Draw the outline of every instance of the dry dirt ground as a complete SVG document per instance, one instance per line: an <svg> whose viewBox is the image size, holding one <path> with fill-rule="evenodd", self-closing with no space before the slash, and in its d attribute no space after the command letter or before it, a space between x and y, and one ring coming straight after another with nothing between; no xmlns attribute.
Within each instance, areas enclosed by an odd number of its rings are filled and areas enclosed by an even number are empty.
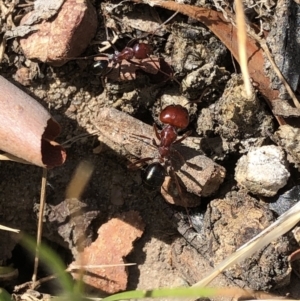
<svg viewBox="0 0 300 301"><path fill-rule="evenodd" d="M172 15L169 11L140 4L125 3L110 11L110 4L96 2L99 23L97 35L82 57L97 53L97 43L106 39L103 24L109 26L108 33L112 36L112 28L120 34L115 47L121 51L134 36L154 46L154 59L163 58L174 71L174 76L160 78L144 72L138 72L135 79L128 81L110 75L101 78L93 69L93 59L73 60L60 67L53 67L43 63L34 63L24 58L17 39L7 41L5 55L0 67L1 75L14 82L17 71L22 68L34 75L25 87L16 83L40 102L60 124L63 130L57 142L66 143L67 157L65 164L48 171L45 217L43 236L46 242L61 254L67 265L77 251L78 242L83 236L85 245L95 240L98 228L115 216L133 210L139 213L145 226L144 234L134 245L132 252L126 257L126 261L138 264L128 268L129 275L127 289L148 289L160 287L172 287L193 284L205 276L220 261L276 219L277 214L269 208L267 201L239 189L234 179L234 168L237 161L250 147L273 143L269 136L277 127L275 119L262 98L258 97L254 104L247 106L242 105L244 100L237 95L242 86L240 77L235 74L237 65L224 45L204 25L179 14L161 29L160 35L146 35L136 28L150 20L141 20L144 13L153 22L162 22ZM199 151L226 169L226 177L218 191L210 196L202 198L200 206L189 210L190 218L195 229L190 228L185 209L167 204L158 191L150 192L144 187L141 178L141 170L131 170L127 168L129 156L109 147L98 137L96 120L99 113L105 107L117 109L149 125L158 122L158 113L170 102L188 106L191 121L188 129ZM293 237L289 234L213 281L212 285L221 286L236 285L283 294L291 293L293 297L299 297L299 286L295 285L299 279L289 268L287 256L298 247ZM39 167L1 161L0 178L1 206L0 223L18 229L35 236L39 206L40 187L42 171ZM32 256L18 245L18 236L1 231L1 265L11 264L19 270L19 277L2 284L10 290L15 285L30 280L32 269ZM65 191L77 166L82 160L92 163L94 172L80 200L66 200ZM262 22L271 22L276 5L275 1L268 6L261 4L261 12L267 14ZM285 189L293 187L299 179L298 171L290 164L290 171L294 176ZM126 130L116 121L106 129L108 136L112 136L115 130ZM229 123L225 113L235 107L239 107L239 111ZM182 81L188 74L191 82L198 77L196 84L186 86ZM74 224L71 216L77 212L83 213ZM136 144L147 144L144 138L136 137ZM47 292L51 294L57 293L56 288L50 287ZM222 1L208 2L204 5L211 6ZM17 13L25 13L16 6Z"/></svg>

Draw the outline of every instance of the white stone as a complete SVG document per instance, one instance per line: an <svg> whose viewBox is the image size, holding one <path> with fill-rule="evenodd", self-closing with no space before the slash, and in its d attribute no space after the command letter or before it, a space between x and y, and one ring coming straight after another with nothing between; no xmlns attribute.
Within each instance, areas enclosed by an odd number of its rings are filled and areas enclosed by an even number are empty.
<svg viewBox="0 0 300 301"><path fill-rule="evenodd" d="M249 151L247 155L242 156L238 161L235 171L235 178L239 185L250 191L251 193L268 197L275 195L279 189L285 186L290 175L287 167L288 165L285 154L281 148L273 145L268 146L264 146Z"/></svg>

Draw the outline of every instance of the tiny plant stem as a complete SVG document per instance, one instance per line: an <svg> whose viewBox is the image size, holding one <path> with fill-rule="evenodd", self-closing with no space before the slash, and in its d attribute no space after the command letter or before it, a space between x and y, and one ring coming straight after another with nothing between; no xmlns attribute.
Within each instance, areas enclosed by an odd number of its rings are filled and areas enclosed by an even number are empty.
<svg viewBox="0 0 300 301"><path fill-rule="evenodd" d="M246 50L247 34L245 21L245 17L243 9L243 4L241 0L235 0L236 12L237 33L238 43L238 51L240 60L240 64L246 93L249 99L250 97L251 99L252 93L250 78L247 63L247 55Z"/></svg>
<svg viewBox="0 0 300 301"><path fill-rule="evenodd" d="M37 272L39 260L39 249L41 241L43 222L44 211L45 205L46 193L47 173L47 169L43 168L42 180L41 185L40 204L39 216L38 225L37 238L36 247L36 251L34 263L34 269L32 279L32 284L34 287L34 285L36 281Z"/></svg>

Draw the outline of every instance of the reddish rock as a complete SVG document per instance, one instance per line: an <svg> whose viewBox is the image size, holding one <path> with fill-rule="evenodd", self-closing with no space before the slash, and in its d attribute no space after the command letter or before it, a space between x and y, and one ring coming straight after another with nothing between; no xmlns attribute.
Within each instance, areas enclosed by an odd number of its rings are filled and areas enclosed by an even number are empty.
<svg viewBox="0 0 300 301"><path fill-rule="evenodd" d="M84 269L85 274L83 278L84 282L91 287L104 292L112 294L126 289L128 278L127 268L124 265L124 258L133 250L133 243L136 239L140 238L144 230L144 225L139 214L135 211L130 211L112 219L100 227L98 231L99 236L95 242L94 242L81 253L72 265L87 265L90 267ZM100 267L91 268L91 266L98 266L101 265L120 265L118 266L113 266L100 268ZM74 278L80 278L81 274L73 272L72 274Z"/></svg>
<svg viewBox="0 0 300 301"><path fill-rule="evenodd" d="M20 40L21 46L26 57L33 60L37 60L51 64L51 65L60 66L67 62L71 58L78 57L86 48L95 34L97 26L97 17L95 9L89 2L72 0L66 0L59 11L55 18L44 22L38 25L39 31L33 33ZM33 12L28 13L30 14L25 15L21 22L21 25L25 23Z"/></svg>

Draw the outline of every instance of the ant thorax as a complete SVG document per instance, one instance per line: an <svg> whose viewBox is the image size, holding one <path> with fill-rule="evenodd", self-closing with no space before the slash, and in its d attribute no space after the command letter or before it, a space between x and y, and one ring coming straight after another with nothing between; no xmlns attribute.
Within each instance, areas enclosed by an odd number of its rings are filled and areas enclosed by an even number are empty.
<svg viewBox="0 0 300 301"><path fill-rule="evenodd" d="M160 146L171 147L171 146L176 140L178 136L176 128L170 125L167 125L161 130L160 135Z"/></svg>

